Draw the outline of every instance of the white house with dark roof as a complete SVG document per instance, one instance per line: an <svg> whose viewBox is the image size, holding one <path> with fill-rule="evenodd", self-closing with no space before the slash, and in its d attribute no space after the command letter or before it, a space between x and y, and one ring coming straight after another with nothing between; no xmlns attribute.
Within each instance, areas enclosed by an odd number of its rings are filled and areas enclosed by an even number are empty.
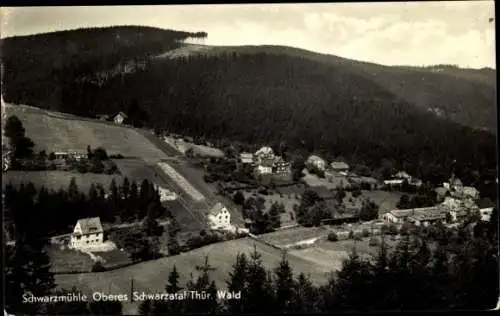
<svg viewBox="0 0 500 316"><path fill-rule="evenodd" d="M210 229L217 230L232 230L231 215L228 209L221 203L217 202L210 210L208 214L208 222Z"/></svg>
<svg viewBox="0 0 500 316"><path fill-rule="evenodd" d="M99 217L95 217L91 218L87 218L78 220L75 227L70 239L70 247L76 249L81 249L83 250L90 249L96 246L102 246L104 239L104 233L102 225Z"/></svg>
<svg viewBox="0 0 500 316"><path fill-rule="evenodd" d="M113 121L117 124L122 124L127 117L128 117L125 113L121 112L120 112L114 116Z"/></svg>

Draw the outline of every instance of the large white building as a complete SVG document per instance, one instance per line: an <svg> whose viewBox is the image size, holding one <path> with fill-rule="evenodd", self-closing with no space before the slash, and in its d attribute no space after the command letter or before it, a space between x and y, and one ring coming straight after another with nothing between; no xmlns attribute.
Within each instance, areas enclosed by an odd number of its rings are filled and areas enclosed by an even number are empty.
<svg viewBox="0 0 500 316"><path fill-rule="evenodd" d="M215 230L232 230L231 219L231 215L229 211L225 206L219 202L208 212L208 222L210 229Z"/></svg>
<svg viewBox="0 0 500 316"><path fill-rule="evenodd" d="M91 249L97 246L102 246L104 239L103 228L99 217L94 217L92 218L87 218L78 220L70 239L70 247L74 249L86 250Z"/></svg>

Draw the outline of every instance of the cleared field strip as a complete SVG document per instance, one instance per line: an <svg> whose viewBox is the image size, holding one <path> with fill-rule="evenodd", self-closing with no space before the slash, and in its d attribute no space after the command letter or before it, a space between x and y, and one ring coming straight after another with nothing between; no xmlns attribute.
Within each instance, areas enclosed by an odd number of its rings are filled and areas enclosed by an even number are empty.
<svg viewBox="0 0 500 316"><path fill-rule="evenodd" d="M195 188L181 175L166 162L159 162L157 164L163 172L174 180L192 199L197 202L201 202L205 200L205 197Z"/></svg>
<svg viewBox="0 0 500 316"><path fill-rule="evenodd" d="M259 236L259 239L280 247L285 247L302 242L309 241L316 238L320 238L324 237L328 235L328 230L321 227L297 227L295 228L287 229L265 234Z"/></svg>

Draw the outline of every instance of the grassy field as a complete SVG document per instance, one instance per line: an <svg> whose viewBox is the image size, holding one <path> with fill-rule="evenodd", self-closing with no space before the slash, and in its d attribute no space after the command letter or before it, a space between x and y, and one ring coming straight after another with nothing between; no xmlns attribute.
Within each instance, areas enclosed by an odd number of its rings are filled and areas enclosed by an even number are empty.
<svg viewBox="0 0 500 316"><path fill-rule="evenodd" d="M3 177L2 182L4 186L11 181L15 186L23 182L33 182L37 188L44 186L47 188L57 190L61 188L67 189L68 186L72 177L74 177L79 188L86 193L92 184L100 184L107 190L113 178L120 184L122 180L122 176L118 175L111 175L87 173L83 174L75 172L55 171L8 171L2 174Z"/></svg>
<svg viewBox="0 0 500 316"><path fill-rule="evenodd" d="M47 252L51 260L52 265L50 270L55 273L63 273L71 271L90 271L94 263L89 255L75 250L67 249L61 250L57 245L51 245L47 248Z"/></svg>
<svg viewBox="0 0 500 316"><path fill-rule="evenodd" d="M279 246L283 246L292 244L297 243L301 241L308 240L314 238L327 236L329 230L319 227L297 227L295 228L287 229L266 234L259 236L259 238L274 245Z"/></svg>
<svg viewBox="0 0 500 316"><path fill-rule="evenodd" d="M105 148L109 154L118 153L128 157L141 157L147 160L156 161L166 157L165 153L156 147L142 135L133 129L95 120L83 119L65 114L36 109L31 107L19 106L9 106L7 111L8 115L17 115L23 123L26 130L26 135L33 140L38 149L43 149L48 152L57 151L66 151L71 150L85 151L89 144L92 148L101 147Z"/></svg>
<svg viewBox="0 0 500 316"><path fill-rule="evenodd" d="M113 249L115 250L104 252L91 252L95 255L100 257L106 261L102 265L106 268L128 264L132 262L129 256L126 252L123 252L118 249Z"/></svg>
<svg viewBox="0 0 500 316"><path fill-rule="evenodd" d="M163 291L167 281L168 275L175 264L181 276L181 284L185 284L191 274L196 275L195 267L203 263L205 256L209 257L209 263L216 269L211 272L211 277L216 283L219 288L226 288L226 280L238 253L250 253L255 245L262 256L263 264L269 268L275 268L281 257L281 251L254 241L248 238L209 245L180 255L142 263L116 270L99 273L89 273L73 275L56 275L56 283L59 288L69 288L75 286L85 293L100 291L107 293L124 294L130 292L130 283L133 278L134 290L148 292ZM313 282L321 285L327 281L327 276L333 268L315 264L304 259L289 255L289 260L295 275L301 272L310 275ZM126 312L132 311L134 307L129 304L124 307Z"/></svg>
<svg viewBox="0 0 500 316"><path fill-rule="evenodd" d="M358 255L365 258L373 258L379 251L379 246L370 246L369 243L370 238L363 238L359 241L349 240L344 240L335 242L331 242L325 239L320 240L315 243L314 246L303 249L295 250L289 250L289 254L308 261L312 264L336 270L340 270L342 267L343 261L348 258L353 249L355 248ZM385 238L389 250L396 245L397 241L390 238Z"/></svg>

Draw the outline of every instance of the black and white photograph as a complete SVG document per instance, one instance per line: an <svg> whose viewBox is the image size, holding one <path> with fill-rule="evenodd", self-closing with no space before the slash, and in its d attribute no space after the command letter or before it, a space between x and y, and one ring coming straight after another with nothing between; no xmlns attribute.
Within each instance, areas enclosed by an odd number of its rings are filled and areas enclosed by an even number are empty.
<svg viewBox="0 0 500 316"><path fill-rule="evenodd" d="M2 160L3 283L4 315L334 314L347 313L486 311L500 308L499 276L498 175L495 25L495 1L372 2L84 6L17 6L0 8L0 28Z"/></svg>

